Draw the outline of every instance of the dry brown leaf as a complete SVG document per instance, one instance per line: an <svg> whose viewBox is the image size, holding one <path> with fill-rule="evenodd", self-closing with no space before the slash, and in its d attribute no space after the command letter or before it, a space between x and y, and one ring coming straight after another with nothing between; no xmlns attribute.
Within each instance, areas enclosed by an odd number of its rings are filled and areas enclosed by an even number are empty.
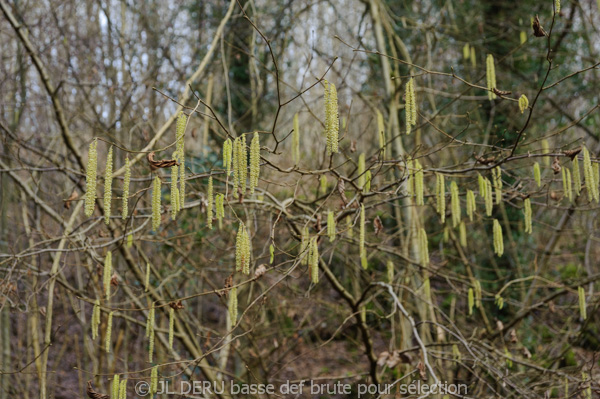
<svg viewBox="0 0 600 399"><path fill-rule="evenodd" d="M87 394L89 398L94 399L110 399L109 395L99 393L93 389L91 380L90 379L87 383Z"/></svg>
<svg viewBox="0 0 600 399"><path fill-rule="evenodd" d="M512 92L510 91L506 91L500 90L496 88L492 88L492 92L497 95L500 96L504 96L512 94Z"/></svg>
<svg viewBox="0 0 600 399"><path fill-rule="evenodd" d="M419 361L417 367L419 371L420 378L424 381L428 380L427 379L427 374L425 368L425 364L424 366L423 362Z"/></svg>
<svg viewBox="0 0 600 399"><path fill-rule="evenodd" d="M379 216L375 216L377 217L374 220L374 230L376 237L383 229L383 225Z"/></svg>
<svg viewBox="0 0 600 399"><path fill-rule="evenodd" d="M566 150L562 152L572 160L582 151L582 147L578 147L578 148L571 150Z"/></svg>
<svg viewBox="0 0 600 399"><path fill-rule="evenodd" d="M539 37L543 37L547 36L547 33L541 25L538 15L537 14L534 18L533 27L534 36Z"/></svg>
<svg viewBox="0 0 600 399"><path fill-rule="evenodd" d="M513 343L518 343L518 340L515 329L514 328L509 331L510 342L511 341Z"/></svg>
<svg viewBox="0 0 600 399"><path fill-rule="evenodd" d="M112 277L111 275L110 285L113 286L117 287L119 283L118 282L118 277L116 273L113 273Z"/></svg>
<svg viewBox="0 0 600 399"><path fill-rule="evenodd" d="M164 160L156 161L154 158L155 154L154 152L150 152L147 156L148 163L150 164L152 170L154 170L160 168L165 168L170 167L175 165L179 166L179 163L174 159L168 160Z"/></svg>
<svg viewBox="0 0 600 399"><path fill-rule="evenodd" d="M256 269L254 274L255 278L256 278L260 277L266 273L267 269L265 264L260 264Z"/></svg>
<svg viewBox="0 0 600 399"><path fill-rule="evenodd" d="M556 174L560 173L562 168L561 169L560 161L558 157L555 157L552 164L552 168L554 172L554 174Z"/></svg>
<svg viewBox="0 0 600 399"><path fill-rule="evenodd" d="M78 193L74 190L71 194L64 202L64 208L69 209L70 209L71 205L71 202L75 200L79 197Z"/></svg>
<svg viewBox="0 0 600 399"><path fill-rule="evenodd" d="M499 320L496 321L496 326L499 331L503 331L504 327L503 323Z"/></svg>

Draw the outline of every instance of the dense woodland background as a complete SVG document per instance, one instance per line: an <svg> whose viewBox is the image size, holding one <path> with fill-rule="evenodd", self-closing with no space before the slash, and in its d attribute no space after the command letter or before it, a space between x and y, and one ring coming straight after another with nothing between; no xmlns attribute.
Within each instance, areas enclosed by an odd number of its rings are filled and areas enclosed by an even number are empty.
<svg viewBox="0 0 600 399"><path fill-rule="evenodd" d="M275 383L313 379L322 382L405 384L417 379L467 384L469 398L600 398L600 247L599 204L587 196L599 182L586 176L583 153L568 153L586 145L593 165L600 161L600 6L593 0L563 0L559 13L553 0L336 1L274 0L148 1L0 0L0 398L84 398L89 379L97 392L109 393L115 373L128 380L127 395L135 398L134 383L149 380L154 365L161 379ZM232 178L223 169L223 141L247 134L247 144L258 131L261 145L261 176L256 193L233 198ZM170 215L170 168L151 169L146 157L153 150L161 161L173 157L178 112L190 115L185 135L185 207L173 221ZM324 79L336 85L339 101L339 154L326 153ZM83 212L89 144L98 138L98 200L91 218ZM250 274L235 273L236 234L244 222L252 242ZM495 167L501 168L502 189L490 217L486 212L477 177L492 179ZM208 177L213 176L214 194L226 194L224 223L207 227ZM319 239L319 283L312 283L302 242L302 230ZM104 179L107 151L113 145L112 218L105 225ZM418 115L411 134L406 135L405 85L413 77ZM162 223L156 232L151 229L153 177L162 180ZM124 158L131 159L129 216L121 219ZM457 184L466 243L452 221L451 182ZM487 54L494 56L498 95L490 101L486 81ZM575 192L575 156L583 188L570 202L562 178L568 168ZM107 253L112 252L114 274L110 297L104 296L103 267ZM436 180L445 176L446 222L436 211ZM150 363L146 324L151 307L156 307L154 356ZM408 188L418 172L424 176L424 205L419 205ZM230 283L237 286L239 318L232 324L228 315ZM367 269L362 268L360 256L361 203L365 211ZM501 225L504 254L496 256L493 235L494 219ZM99 337L92 340L92 312L97 299L101 309ZM467 189L475 192L477 205L473 219L466 217ZM300 160L293 155L293 118L298 115ZM372 176L370 191L358 171L361 153ZM531 200L532 235L525 232L524 199ZM179 303L174 313L174 344L169 348L169 305ZM537 14L547 36L535 37L531 22ZM337 221L334 241L326 233L330 210ZM384 146L380 147L377 114L384 116ZM112 333L106 353L107 316L112 313ZM524 94L530 106L521 113L517 99ZM534 181L535 162L540 165L541 185ZM408 160L418 160L423 169L411 168Z"/></svg>

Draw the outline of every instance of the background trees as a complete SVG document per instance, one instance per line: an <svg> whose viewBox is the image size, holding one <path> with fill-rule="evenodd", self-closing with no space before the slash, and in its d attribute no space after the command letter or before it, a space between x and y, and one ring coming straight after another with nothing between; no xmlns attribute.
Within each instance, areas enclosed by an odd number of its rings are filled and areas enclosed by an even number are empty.
<svg viewBox="0 0 600 399"><path fill-rule="evenodd" d="M0 0L1 86L1 316L0 397L69 397L84 395L87 379L105 393L115 373L130 380L128 391L133 396L133 381L148 380L154 365L161 378L267 382L321 378L326 381L404 383L416 378L466 383L472 397L533 397L593 394L598 336L597 199L589 196L598 186L598 7L593 1L565 2L557 14L554 2L302 2L23 2ZM245 136L248 150L255 131L260 138L261 174L257 191L236 193L221 159L224 140ZM172 220L171 168L152 169L146 157L153 150L156 160L176 159L176 123L181 110L189 117L185 131L185 205ZM330 156L326 153L325 80L337 86L340 152ZM91 218L83 213L89 143L98 138L98 200ZM105 224L104 180L107 152L113 146L114 171L110 224ZM251 244L250 274L234 273L242 223ZM213 182L213 197L224 195L224 220L208 228L209 176ZM406 135L406 85L411 77L415 87L416 123ZM161 226L152 231L152 185L157 175L161 182ZM125 158L131 161L129 214L121 218ZM493 55L497 86L496 99L488 100L486 58ZM149 361L149 339L143 331L154 308L154 357ZM111 294L107 299L103 277L107 253L112 253ZM99 338L92 339L92 313L97 300L100 312ZM530 24L536 14L548 36L535 37ZM294 158L294 115L298 115L299 159ZM232 285L237 292L238 319L232 318ZM527 233L526 200L531 204L532 234ZM320 281L315 284L309 259L318 263ZM473 218L466 214L471 191L476 203ZM335 237L328 237L329 212L336 222ZM530 106L520 112L518 98L526 95ZM540 167L540 184L534 177L534 163ZM112 332L107 341L107 323L112 313ZM578 149L589 149L590 163ZM173 346L169 344L171 317Z"/></svg>

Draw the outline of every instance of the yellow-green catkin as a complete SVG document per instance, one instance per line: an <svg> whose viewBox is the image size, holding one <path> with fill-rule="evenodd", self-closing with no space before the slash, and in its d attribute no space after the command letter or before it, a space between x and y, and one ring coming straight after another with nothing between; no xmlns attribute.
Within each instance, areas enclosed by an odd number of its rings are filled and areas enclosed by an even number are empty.
<svg viewBox="0 0 600 399"><path fill-rule="evenodd" d="M309 253L310 247L310 239L308 226L304 226L301 233L301 242L299 254L302 258L301 263L302 265L306 265L309 263L309 259L310 257L308 251Z"/></svg>
<svg viewBox="0 0 600 399"><path fill-rule="evenodd" d="M149 393L152 395L158 392L158 366L154 366L151 370L151 379Z"/></svg>
<svg viewBox="0 0 600 399"><path fill-rule="evenodd" d="M347 234L349 238L352 238L353 236L353 223L352 218L349 214L346 218L346 224Z"/></svg>
<svg viewBox="0 0 600 399"><path fill-rule="evenodd" d="M582 152L583 154L583 164L586 186L588 194L588 198L590 202L593 201L599 202L600 198L598 185L595 184L596 180L594 177L594 173L593 169L590 155L587 147L583 146Z"/></svg>
<svg viewBox="0 0 600 399"><path fill-rule="evenodd" d="M275 248L273 244L270 244L269 249L270 256L270 260L269 263L272 264L274 260L275 250Z"/></svg>
<svg viewBox="0 0 600 399"><path fill-rule="evenodd" d="M108 316L107 323L105 338L105 349L106 353L110 353L111 343L112 328L113 320L113 312L110 312Z"/></svg>
<svg viewBox="0 0 600 399"><path fill-rule="evenodd" d="M487 187L485 179L479 174L478 174L479 194L481 197L481 198L485 199L486 197L486 193Z"/></svg>
<svg viewBox="0 0 600 399"><path fill-rule="evenodd" d="M322 175L319 180L319 193L320 195L324 195L327 191L327 177L324 175Z"/></svg>
<svg viewBox="0 0 600 399"><path fill-rule="evenodd" d="M528 98L523 94L522 94L519 99L518 102L520 112L521 112L522 115L527 108L528 108L529 104Z"/></svg>
<svg viewBox="0 0 600 399"><path fill-rule="evenodd" d="M327 154L331 155L338 152L339 119L338 112L338 101L337 92L335 84L325 81L325 97L324 95L325 103L325 124L327 143Z"/></svg>
<svg viewBox="0 0 600 399"><path fill-rule="evenodd" d="M133 245L133 232L132 232L127 235L127 245L126 243L127 248L131 248Z"/></svg>
<svg viewBox="0 0 600 399"><path fill-rule="evenodd" d="M169 309L169 335L168 337L169 349L173 349L174 331L174 321L175 317L174 310L171 306Z"/></svg>
<svg viewBox="0 0 600 399"><path fill-rule="evenodd" d="M208 184L207 195L207 204L206 208L207 218L207 224L210 230L211 228L212 230L213 210L213 179L211 175L209 178Z"/></svg>
<svg viewBox="0 0 600 399"><path fill-rule="evenodd" d="M246 192L247 184L247 180L248 170L247 166L248 158L246 143L246 135L241 135L238 142L238 163L239 161L238 169L239 175L238 173L239 181L238 183L241 190L242 194Z"/></svg>
<svg viewBox="0 0 600 399"><path fill-rule="evenodd" d="M365 237L366 233L365 218L366 220L364 204L361 204L360 217L359 245L359 249L361 264L364 270L368 267L367 260L365 245Z"/></svg>
<svg viewBox="0 0 600 399"><path fill-rule="evenodd" d="M177 119L176 126L176 152L181 156L184 151L184 141L185 131L187 123L187 116L184 112L180 112Z"/></svg>
<svg viewBox="0 0 600 399"><path fill-rule="evenodd" d="M474 293L472 288L470 286L468 289L468 314L469 316L472 315L473 311L474 303Z"/></svg>
<svg viewBox="0 0 600 399"><path fill-rule="evenodd" d="M230 138L226 138L228 139L224 141L223 146L222 154L223 160L223 166L227 173L227 177L229 177L231 171L232 161L232 153L233 149L232 142Z"/></svg>
<svg viewBox="0 0 600 399"><path fill-rule="evenodd" d="M299 121L299 117L297 112L294 116L293 121L292 145L292 157L294 162L298 163L300 159L300 142Z"/></svg>
<svg viewBox="0 0 600 399"><path fill-rule="evenodd" d="M488 98L491 100L496 99L496 94L491 90L496 88L496 81L495 68L494 57L489 53L486 58L486 74L487 80Z"/></svg>
<svg viewBox="0 0 600 399"><path fill-rule="evenodd" d="M538 187L541 187L541 175L539 163L535 162L533 168L534 179Z"/></svg>
<svg viewBox="0 0 600 399"><path fill-rule="evenodd" d="M420 228L418 232L418 238L419 256L421 265L425 267L429 266L429 261L428 240L427 235L424 229Z"/></svg>
<svg viewBox="0 0 600 399"><path fill-rule="evenodd" d="M568 168L561 168L562 174L563 191L564 197L568 199L570 201L572 201L571 179L570 171Z"/></svg>
<svg viewBox="0 0 600 399"><path fill-rule="evenodd" d="M492 193L493 191L491 182L486 178L485 179L485 183L486 187L485 192L485 200L486 214L488 217L492 215L493 207L493 198Z"/></svg>
<svg viewBox="0 0 600 399"><path fill-rule="evenodd" d="M94 303L93 310L91 324L92 335L92 339L95 340L98 335L98 328L100 324L100 314L101 316L100 302L98 298Z"/></svg>
<svg viewBox="0 0 600 399"><path fill-rule="evenodd" d="M238 187L240 179L240 160L239 160L241 156L239 152L240 150L240 138L239 136L234 139L233 144L232 154L233 174L233 196L238 199Z"/></svg>
<svg viewBox="0 0 600 399"><path fill-rule="evenodd" d="M473 221L473 216L476 209L476 204L475 195L473 191L471 190L467 190L466 197L466 211L470 221Z"/></svg>
<svg viewBox="0 0 600 399"><path fill-rule="evenodd" d="M110 221L111 211L112 190L113 170L113 148L112 145L109 149L107 156L105 172L104 191L104 199L105 223L108 225Z"/></svg>
<svg viewBox="0 0 600 399"><path fill-rule="evenodd" d="M465 221L461 221L459 225L459 241L461 246L463 247L467 247L467 241L466 226L464 222Z"/></svg>
<svg viewBox="0 0 600 399"><path fill-rule="evenodd" d="M470 56L470 47L468 43L466 43L463 48L463 58L464 60L468 60Z"/></svg>
<svg viewBox="0 0 600 399"><path fill-rule="evenodd" d="M232 287L229 293L229 295L228 312L231 323L232 326L236 324L237 323L238 313L238 306L237 287Z"/></svg>
<svg viewBox="0 0 600 399"><path fill-rule="evenodd" d="M219 229L222 229L222 223L224 216L225 213L224 208L224 194L218 194L216 195L215 200L215 210L217 221L218 221Z"/></svg>
<svg viewBox="0 0 600 399"><path fill-rule="evenodd" d="M499 166L491 170L493 171L492 172L494 185L495 190L496 204L500 204L502 200L502 180L501 169Z"/></svg>
<svg viewBox="0 0 600 399"><path fill-rule="evenodd" d="M528 198L524 200L524 211L523 209L524 214L525 228L525 233L532 234L532 213L531 202L529 198Z"/></svg>
<svg viewBox="0 0 600 399"><path fill-rule="evenodd" d="M549 154L550 152L549 143L547 139L543 139L541 142L542 148L542 153L545 154ZM547 156L542 158L545 166L550 166L551 157Z"/></svg>
<svg viewBox="0 0 600 399"><path fill-rule="evenodd" d="M362 153L359 155L358 162L357 170L358 174L358 185L360 188L364 188L365 184L365 155L366 154Z"/></svg>
<svg viewBox="0 0 600 399"><path fill-rule="evenodd" d="M454 344L452 346L452 352L454 360L458 361L459 363L461 360L461 354L458 348L458 345Z"/></svg>
<svg viewBox="0 0 600 399"><path fill-rule="evenodd" d="M146 326L145 336L149 338L154 327L155 315L155 309L154 304L152 304L149 310Z"/></svg>
<svg viewBox="0 0 600 399"><path fill-rule="evenodd" d="M460 224L461 220L461 209L460 204L459 191L458 186L455 181L452 181L450 185L451 193L451 207L453 226L455 228Z"/></svg>
<svg viewBox="0 0 600 399"><path fill-rule="evenodd" d="M244 223L240 223L236 239L236 271L240 271L248 276L249 272L251 252L251 244L248 232L246 227Z"/></svg>
<svg viewBox="0 0 600 399"><path fill-rule="evenodd" d="M250 187L249 185L250 194L254 194L255 189L258 185L260 172L260 141L258 132L255 132L254 136L251 142L250 151L250 180L249 178Z"/></svg>
<svg viewBox="0 0 600 399"><path fill-rule="evenodd" d="M111 399L120 399L118 398L119 392L119 382L120 378L118 374L115 374L112 381L111 392Z"/></svg>
<svg viewBox="0 0 600 399"><path fill-rule="evenodd" d="M122 219L126 219L128 216L129 192L130 192L130 181L131 177L130 162L128 157L126 157L125 162L125 167L123 187L122 202Z"/></svg>
<svg viewBox="0 0 600 399"><path fill-rule="evenodd" d="M471 46L470 49L470 56L471 64L473 69L476 68L477 64L476 56L475 47Z"/></svg>
<svg viewBox="0 0 600 399"><path fill-rule="evenodd" d="M582 372L582 380L586 382L584 384L588 386L583 390L583 398L581 399L592 399L592 381L589 376L586 372ZM600 0L598 0L598 6L600 10ZM565 396L566 399L569 396ZM590 379L589 381L587 380Z"/></svg>
<svg viewBox="0 0 600 399"><path fill-rule="evenodd" d="M405 106L406 128L406 134L408 135L412 132L412 127L416 125L417 117L417 111L415 91L414 84L414 79L410 78L407 83L405 89Z"/></svg>
<svg viewBox="0 0 600 399"><path fill-rule="evenodd" d="M560 13L561 7L561 1L559 0L555 0L554 2L555 8L555 12L556 14Z"/></svg>
<svg viewBox="0 0 600 399"><path fill-rule="evenodd" d="M309 262L310 276L312 284L317 284L319 280L319 271L318 266L319 262L318 239L317 235L311 239L310 247Z"/></svg>
<svg viewBox="0 0 600 399"><path fill-rule="evenodd" d="M153 231L157 231L160 226L161 222L161 182L160 177L156 176L153 182L152 199L152 227Z"/></svg>
<svg viewBox="0 0 600 399"><path fill-rule="evenodd" d="M448 226L444 226L443 235L443 242L447 243L449 240L449 230Z"/></svg>
<svg viewBox="0 0 600 399"><path fill-rule="evenodd" d="M151 263L147 262L146 269L145 278L144 291L147 292L149 288L150 282L150 272L151 272L150 268L150 264Z"/></svg>
<svg viewBox="0 0 600 399"><path fill-rule="evenodd" d="M85 214L88 218L93 214L95 207L96 194L97 178L97 139L94 139L90 144L89 148L88 157L88 161L86 173L86 181L85 204Z"/></svg>
<svg viewBox="0 0 600 399"><path fill-rule="evenodd" d="M186 189L185 184L185 139L185 131L187 124L187 117L182 111L177 119L176 130L176 146L177 158L179 162L179 174L180 172L179 181L179 193L178 210L184 209L185 199L185 193Z"/></svg>
<svg viewBox="0 0 600 399"><path fill-rule="evenodd" d="M155 340L155 332L154 328L155 318L155 310L154 303L151 308L147 324L147 335L149 338L149 362L152 363L153 359L154 346Z"/></svg>
<svg viewBox="0 0 600 399"><path fill-rule="evenodd" d="M593 174L594 181L593 183L596 187L600 186L600 164L597 162L596 162L592 164Z"/></svg>
<svg viewBox="0 0 600 399"><path fill-rule="evenodd" d="M500 224L497 219L494 219L493 226L493 234L494 250L495 254L496 254L500 257L503 255L504 249L503 241L502 228Z"/></svg>
<svg viewBox="0 0 600 399"><path fill-rule="evenodd" d="M170 192L171 212L172 218L174 221L176 217L179 210L179 195L178 180L179 174L177 165L173 165L171 169L171 194Z"/></svg>
<svg viewBox="0 0 600 399"><path fill-rule="evenodd" d="M119 398L117 399L126 399L127 380L128 379L124 379L120 381L119 396Z"/></svg>
<svg viewBox="0 0 600 399"><path fill-rule="evenodd" d="M387 279L388 283L392 284L394 280L394 263L390 260L388 260L386 266L387 275Z"/></svg>
<svg viewBox="0 0 600 399"><path fill-rule="evenodd" d="M445 179L443 174L436 173L436 209L441 219L442 225L445 221L446 206L445 191Z"/></svg>
<svg viewBox="0 0 600 399"><path fill-rule="evenodd" d="M327 230L328 236L330 241L334 241L336 236L336 226L334 212L332 211L328 211L327 224Z"/></svg>
<svg viewBox="0 0 600 399"><path fill-rule="evenodd" d="M368 193L371 191L371 187L372 175L370 170L367 170L365 173L365 183L363 193Z"/></svg>
<svg viewBox="0 0 600 399"><path fill-rule="evenodd" d="M378 109L376 113L377 115L377 124L378 132L379 146L381 155L381 159L385 159L385 149L387 141L386 136L384 120L382 113L381 113Z"/></svg>
<svg viewBox="0 0 600 399"><path fill-rule="evenodd" d="M104 292L107 298L110 296L110 286L112 274L112 252L108 251L106 255L104 262L103 275L103 284Z"/></svg>
<svg viewBox="0 0 600 399"><path fill-rule="evenodd" d="M572 178L576 196L579 196L581 191L582 186L581 177L578 158L575 156L572 162Z"/></svg>
<svg viewBox="0 0 600 399"><path fill-rule="evenodd" d="M423 168L418 160L414 160L414 166L415 170L414 177L414 186L416 201L416 205L420 206L424 205L424 183L423 185L424 175Z"/></svg>
<svg viewBox="0 0 600 399"><path fill-rule="evenodd" d="M180 184L179 190L178 209L180 210L184 209L185 201L186 186L185 183L185 165L184 156L182 155L181 154L180 159L179 174L180 172L179 181L179 186Z"/></svg>
<svg viewBox="0 0 600 399"><path fill-rule="evenodd" d="M585 292L584 288L580 286L578 289L579 308L581 319L586 320L587 316L586 305L586 301Z"/></svg>
<svg viewBox="0 0 600 399"><path fill-rule="evenodd" d="M502 296L498 295L496 295L495 298L495 303L498 307L499 310L502 310L504 306L504 299Z"/></svg>
<svg viewBox="0 0 600 399"><path fill-rule="evenodd" d="M521 31L520 34L520 44L524 44L527 40L527 33L525 31Z"/></svg>
<svg viewBox="0 0 600 399"><path fill-rule="evenodd" d="M482 304L482 293L481 284L479 280L475 279L473 283L474 287L475 301L475 305L477 308L481 308Z"/></svg>

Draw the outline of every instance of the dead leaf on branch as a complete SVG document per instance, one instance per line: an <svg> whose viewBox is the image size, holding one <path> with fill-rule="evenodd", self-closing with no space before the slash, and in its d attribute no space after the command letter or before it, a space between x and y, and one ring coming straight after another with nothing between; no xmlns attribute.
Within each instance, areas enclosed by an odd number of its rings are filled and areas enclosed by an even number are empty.
<svg viewBox="0 0 600 399"><path fill-rule="evenodd" d="M560 173L561 169L560 161L558 157L555 157L553 162L552 164L552 168L554 172L554 174L556 174Z"/></svg>
<svg viewBox="0 0 600 399"><path fill-rule="evenodd" d="M495 157L485 158L484 157L473 154L473 155L477 162L482 163L480 164L488 165L494 162L495 161Z"/></svg>
<svg viewBox="0 0 600 399"><path fill-rule="evenodd" d="M256 278L260 277L266 273L267 269L265 264L260 264L255 271L254 276L255 274L255 278Z"/></svg>
<svg viewBox="0 0 600 399"><path fill-rule="evenodd" d="M64 208L69 209L70 209L71 205L71 202L75 200L79 197L78 193L74 190L71 194L64 202Z"/></svg>
<svg viewBox="0 0 600 399"><path fill-rule="evenodd" d="M532 26L533 28L534 36L539 37L543 37L547 36L547 33L541 25L538 14L534 17L534 21Z"/></svg>
<svg viewBox="0 0 600 399"><path fill-rule="evenodd" d="M500 96L504 96L512 94L512 92L510 91L506 91L500 90L496 88L492 88L492 92L497 95Z"/></svg>
<svg viewBox="0 0 600 399"><path fill-rule="evenodd" d="M379 216L376 216L375 220L374 218L374 230L376 237L383 229L383 225L381 220Z"/></svg>
<svg viewBox="0 0 600 399"><path fill-rule="evenodd" d="M90 379L87 383L87 394L89 398L94 399L109 399L109 395L99 393L93 389L91 380Z"/></svg>
<svg viewBox="0 0 600 399"><path fill-rule="evenodd" d="M150 164L152 170L154 170L160 168L164 168L171 167L175 165L179 166L180 165L178 161L174 159L166 160L161 160L157 161L153 158L155 157L155 152L150 152L147 156L148 163Z"/></svg>
<svg viewBox="0 0 600 399"><path fill-rule="evenodd" d="M571 150L566 150L562 152L571 159L572 162L576 156L582 151L582 147L578 147L578 148Z"/></svg>

